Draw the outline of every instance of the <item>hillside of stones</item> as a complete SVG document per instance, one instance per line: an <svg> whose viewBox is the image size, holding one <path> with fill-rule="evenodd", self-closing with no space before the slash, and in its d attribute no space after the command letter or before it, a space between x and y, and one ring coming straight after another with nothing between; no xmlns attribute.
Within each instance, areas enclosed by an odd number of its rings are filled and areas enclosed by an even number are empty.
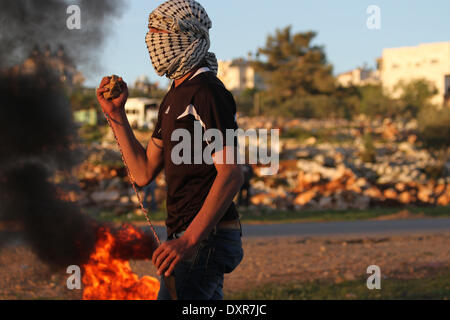
<svg viewBox="0 0 450 320"><path fill-rule="evenodd" d="M417 137L417 123L413 121L395 121L384 119L370 121L363 118L351 121L343 120L312 120L300 119L290 120L258 118L240 118L239 125L242 129L259 128L280 128L281 140L280 168L277 175L269 176L260 175L260 166L254 165L255 176L252 181L252 192L251 203L254 208L262 207L277 209L304 210L330 210L365 209L372 207L416 205L421 206L447 206L450 202L450 162L448 157L434 155L422 147ZM138 201L130 185L118 151L110 132L100 144L89 145L87 159L78 170L78 178L80 182L80 191L71 196L85 207L110 208L119 214L135 210ZM165 197L165 184L163 174L157 180L156 199L162 208ZM367 147L364 138L368 133L373 139L373 160L368 162L364 157ZM136 133L139 140L145 147L152 133Z"/></svg>

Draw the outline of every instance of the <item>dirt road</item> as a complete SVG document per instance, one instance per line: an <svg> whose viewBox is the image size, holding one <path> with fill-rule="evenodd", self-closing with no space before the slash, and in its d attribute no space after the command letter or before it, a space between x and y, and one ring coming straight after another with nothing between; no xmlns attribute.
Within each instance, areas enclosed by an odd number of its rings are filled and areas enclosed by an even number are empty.
<svg viewBox="0 0 450 320"><path fill-rule="evenodd" d="M281 283L310 281L317 279L326 279L334 283L366 277L366 270L369 265L379 265L384 279L395 278L420 278L450 268L450 232L424 233L417 234L385 235L341 235L262 238L254 237L244 238L245 259L233 274L226 276L225 292L234 292L269 283ZM19 298L34 299L40 298L77 299L81 298L81 291L69 291L66 287L67 276L64 270L53 272L37 258L25 245L16 243L0 250L0 299L15 299ZM154 266L148 261L135 261L131 263L134 271L140 275L155 275Z"/></svg>

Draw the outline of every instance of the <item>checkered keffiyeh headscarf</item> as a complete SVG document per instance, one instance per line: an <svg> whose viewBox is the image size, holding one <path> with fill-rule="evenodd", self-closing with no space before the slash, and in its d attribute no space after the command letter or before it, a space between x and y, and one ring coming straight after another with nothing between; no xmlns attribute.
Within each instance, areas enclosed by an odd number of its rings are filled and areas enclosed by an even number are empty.
<svg viewBox="0 0 450 320"><path fill-rule="evenodd" d="M193 0L169 0L161 5L150 14L149 21L149 27L167 31L171 33L155 33L149 32L146 37L146 41L147 45L153 65L158 75L162 76L166 75L169 79L180 79L201 63L205 62L212 72L217 73L218 67L216 56L208 51L210 47L209 29L212 27L212 23L205 10L199 3Z"/></svg>

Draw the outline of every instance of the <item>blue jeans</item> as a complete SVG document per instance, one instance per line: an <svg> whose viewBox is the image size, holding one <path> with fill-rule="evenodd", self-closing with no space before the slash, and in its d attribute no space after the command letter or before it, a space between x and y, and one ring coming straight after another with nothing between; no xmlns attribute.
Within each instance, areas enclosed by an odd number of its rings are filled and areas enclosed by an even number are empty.
<svg viewBox="0 0 450 320"><path fill-rule="evenodd" d="M177 296L179 300L223 300L223 290L224 274L230 273L239 265L243 258L243 251L240 230L219 229L215 231L205 240L200 244L196 252L191 258L182 261L175 267L174 272L176 286ZM161 279L161 288L158 296L158 300L172 300L169 293Z"/></svg>

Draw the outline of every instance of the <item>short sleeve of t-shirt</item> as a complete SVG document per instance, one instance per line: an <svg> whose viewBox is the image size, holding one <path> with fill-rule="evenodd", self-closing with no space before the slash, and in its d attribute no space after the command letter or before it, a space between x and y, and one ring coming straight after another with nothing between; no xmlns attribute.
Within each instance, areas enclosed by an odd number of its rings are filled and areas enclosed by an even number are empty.
<svg viewBox="0 0 450 320"><path fill-rule="evenodd" d="M163 107L163 105L161 105L160 108L158 115L158 117L153 134L152 133L152 138L159 139L157 140L162 140L161 120L161 111Z"/></svg>
<svg viewBox="0 0 450 320"><path fill-rule="evenodd" d="M236 130L238 127L236 121L236 104L232 95L232 94L223 87L215 84L201 89L195 95L193 103L199 115L200 120L206 131L210 129L217 129L223 134L223 145L236 145L236 141L226 141L227 133L228 129Z"/></svg>

